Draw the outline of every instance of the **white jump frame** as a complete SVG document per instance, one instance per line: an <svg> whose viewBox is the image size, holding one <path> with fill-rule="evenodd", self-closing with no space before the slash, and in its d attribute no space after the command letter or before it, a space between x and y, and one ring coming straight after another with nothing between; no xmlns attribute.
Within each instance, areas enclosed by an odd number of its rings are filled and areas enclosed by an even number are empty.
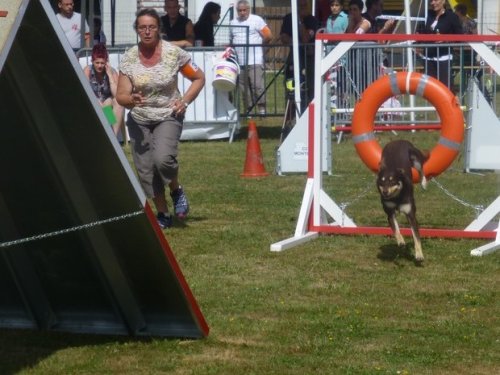
<svg viewBox="0 0 500 375"><path fill-rule="evenodd" d="M391 234L390 228L358 227L351 218L346 215L337 204L323 189L323 175L321 165L323 131L321 112L324 99L321 93L322 79L331 67L358 41L405 41L412 40L424 42L467 42L497 74L500 74L500 59L483 43L489 41L500 42L500 36L482 35L408 35L398 34L388 35L366 34L362 35L350 34L331 34L317 33L315 40L315 57L316 65L314 81L315 91L314 104L309 104L308 147L308 167L307 178L295 232L293 237L271 244L270 250L276 252L282 251L299 245L316 238L321 233L352 234ZM472 250L470 255L479 256L488 254L500 248L500 222L495 225L492 221L500 212L500 195L482 213L479 217L463 230L420 229L423 236L444 237L487 238L493 238L494 241ZM332 41L339 42L327 56L323 57L324 41ZM409 230L403 227L402 234L408 234ZM333 220L328 222L328 216Z"/></svg>

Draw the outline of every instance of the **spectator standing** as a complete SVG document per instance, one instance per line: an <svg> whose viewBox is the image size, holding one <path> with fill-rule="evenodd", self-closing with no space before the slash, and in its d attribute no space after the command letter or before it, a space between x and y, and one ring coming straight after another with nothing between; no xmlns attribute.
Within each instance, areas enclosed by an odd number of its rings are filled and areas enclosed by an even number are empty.
<svg viewBox="0 0 500 375"><path fill-rule="evenodd" d="M80 13L74 12L74 4L73 0L59 0L58 5L59 11L56 16L73 50L76 52L82 48L81 37L81 31L82 17ZM84 39L85 43L84 46L88 48L90 45L90 37L89 26L85 20L85 26Z"/></svg>
<svg viewBox="0 0 500 375"><path fill-rule="evenodd" d="M178 0L165 0L165 7L166 15L161 18L163 38L175 45L182 48L191 47L194 45L195 35L192 21L188 18L180 13L180 6Z"/></svg>
<svg viewBox="0 0 500 375"><path fill-rule="evenodd" d="M473 72L477 57L477 54L472 51L470 47L466 47L464 46L460 55L461 61L461 85L465 85L467 80ZM454 7L454 12L458 17L462 26L462 30L464 34L477 34L477 23L472 18L467 15L467 5L460 3ZM474 74L478 81L482 81L483 70L480 68ZM490 100L490 95L488 91L485 87L481 87L483 93L488 101Z"/></svg>
<svg viewBox="0 0 500 375"><path fill-rule="evenodd" d="M374 79L374 63L372 50L368 49L351 49L348 54L346 68L349 72L352 78L353 87L357 92L360 95L364 90ZM349 23L345 33L365 34L370 31L371 25L370 21L369 21L362 16L363 3L362 0L350 0L349 5Z"/></svg>
<svg viewBox="0 0 500 375"><path fill-rule="evenodd" d="M383 7L384 3L383 0L366 0L365 4L366 6L366 12L362 13L362 17L370 22L370 27L365 33L378 34L391 33L395 30L396 23L396 19L389 19L384 22L377 18L383 14ZM385 67L389 65L387 58L383 56L381 48L374 48L371 50L365 50L366 58L366 69L364 73L366 83L368 84L374 81L378 77L382 63Z"/></svg>
<svg viewBox="0 0 500 375"><path fill-rule="evenodd" d="M319 22L312 14L307 0L297 0L298 22L299 65L300 74L301 100L301 112L305 109L314 96L314 47L313 43L315 34L319 27ZM293 48L292 44L293 40L292 14L290 13L283 17L280 33L280 38L282 43L290 46L290 50L285 67L285 81L294 80Z"/></svg>
<svg viewBox="0 0 500 375"><path fill-rule="evenodd" d="M266 44L270 42L272 38L272 32L264 20L259 16L250 13L250 3L246 0L239 0L236 5L237 13L237 17L231 21L230 38L231 44L238 46L236 50L240 67L239 84L240 90L243 94L243 98L244 108L249 110L257 104L259 114L265 115L266 111L265 93L263 75L264 77L264 56L262 44ZM247 39L247 31L248 33L248 42Z"/></svg>
<svg viewBox="0 0 500 375"><path fill-rule="evenodd" d="M124 112L124 108L116 102L116 98L118 79L118 73L109 65L109 54L104 44L95 44L92 50L91 65L84 67L84 75L88 78L93 91L102 107L111 106L117 122L113 125L113 130L116 136L119 131L123 120Z"/></svg>
<svg viewBox="0 0 500 375"><path fill-rule="evenodd" d="M215 43L214 38L214 26L220 18L221 11L221 7L218 3L211 2L206 3L198 20L194 26L195 40L195 46L198 41L200 41L202 46L213 47Z"/></svg>
<svg viewBox="0 0 500 375"><path fill-rule="evenodd" d="M371 22L362 16L362 12L364 5L362 0L350 0L349 5L349 23L347 28L345 32L348 33L362 34L367 33L371 28Z"/></svg>
<svg viewBox="0 0 500 375"><path fill-rule="evenodd" d="M168 212L168 207L165 195L165 186L169 186L170 194L173 200L174 212L179 219L184 219L189 211L189 204L183 189L179 184L178 176L179 166L177 159L178 153L178 145L182 130L183 119L188 106L198 95L205 83L204 73L192 62L190 54L169 42L162 40L160 34L160 17L154 9L144 7L137 14L134 26L140 40L138 45L132 47L123 55L120 65L119 81L117 91L117 102L130 110L127 120L134 163L142 186L148 198L152 198L157 210L157 222L163 229L172 226L172 217ZM192 82L182 96L178 88L177 79L179 72Z"/></svg>
<svg viewBox="0 0 500 375"><path fill-rule="evenodd" d="M445 7L446 0L430 0L431 11L429 13L425 27L425 33L434 34L462 34L463 32L458 16L453 12ZM426 63L428 74L438 79L444 84L451 89L452 83L450 78L451 64L453 57L452 51L450 47L438 47L436 48L427 48L424 55L422 57Z"/></svg>
<svg viewBox="0 0 500 375"><path fill-rule="evenodd" d="M343 12L341 0L329 0L330 8L330 14L326 21L326 25L325 29L327 33L334 34L340 34L344 33L347 28L349 20L348 19L348 15L344 12ZM329 45L326 49L327 53L333 49L333 45Z"/></svg>
<svg viewBox="0 0 500 375"><path fill-rule="evenodd" d="M370 28L366 33L391 33L396 25L396 21L393 19L386 20L382 27L381 24L377 19L377 17L381 16L383 12L383 0L366 0L365 4L367 9L366 12L362 13L362 17L366 19L370 22Z"/></svg>
<svg viewBox="0 0 500 375"><path fill-rule="evenodd" d="M102 22L100 17L94 17L94 36L93 41L94 39L94 45L101 44L102 44L106 45L107 41L106 37L103 30L102 29Z"/></svg>
<svg viewBox="0 0 500 375"><path fill-rule="evenodd" d="M347 14L343 12L341 0L329 0L330 8L330 15L326 21L326 32L333 34L341 34L345 32L348 24L348 18ZM342 64L337 63L330 69L329 80L330 78L331 90L330 101L332 108L337 108L338 104L336 100L340 97L343 90L342 83L338 78L342 69ZM329 52L333 49L333 45L328 45L325 51Z"/></svg>
<svg viewBox="0 0 500 375"><path fill-rule="evenodd" d="M344 33L346 30L349 22L347 14L343 12L341 0L329 0L330 10L330 14L326 21L326 33L340 34Z"/></svg>
<svg viewBox="0 0 500 375"><path fill-rule="evenodd" d="M467 15L467 8L466 4L460 3L455 6L454 11L455 13L458 17L462 26L462 30L464 34L477 34L477 23L472 18Z"/></svg>
<svg viewBox="0 0 500 375"><path fill-rule="evenodd" d="M320 25L320 27L326 27L326 23L328 18L331 14L331 1L329 0L316 0L316 9L315 16L317 19Z"/></svg>

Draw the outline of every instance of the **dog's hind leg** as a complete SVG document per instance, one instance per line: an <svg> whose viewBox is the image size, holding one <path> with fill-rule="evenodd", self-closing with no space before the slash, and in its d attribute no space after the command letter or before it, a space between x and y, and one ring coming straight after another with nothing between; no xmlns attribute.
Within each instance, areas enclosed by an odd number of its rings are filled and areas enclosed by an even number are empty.
<svg viewBox="0 0 500 375"><path fill-rule="evenodd" d="M427 159L425 159L424 155L422 155L420 151L416 150L419 153L413 153L410 155L410 159L412 163L414 168L418 171L419 175L419 180L423 189L426 189L427 185L427 180L423 172L423 162Z"/></svg>
<svg viewBox="0 0 500 375"><path fill-rule="evenodd" d="M422 175L421 184L422 188L425 190L427 187L428 182L425 176L426 175Z"/></svg>
<svg viewBox="0 0 500 375"><path fill-rule="evenodd" d="M395 212L393 213L388 215L388 221L390 226L393 231L398 246L404 246L405 242L404 238L401 233L400 230L398 223L396 219L396 214Z"/></svg>
<svg viewBox="0 0 500 375"><path fill-rule="evenodd" d="M419 158L413 155L412 154L411 158L413 166L418 172L419 174L419 178L421 185L423 189L426 189L427 185L427 180L423 172L423 167L422 163L419 159Z"/></svg>

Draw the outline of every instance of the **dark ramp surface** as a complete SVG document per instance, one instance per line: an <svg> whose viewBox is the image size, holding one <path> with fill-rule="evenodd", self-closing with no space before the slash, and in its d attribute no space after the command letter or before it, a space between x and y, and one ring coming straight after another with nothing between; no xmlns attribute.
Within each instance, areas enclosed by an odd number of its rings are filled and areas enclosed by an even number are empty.
<svg viewBox="0 0 500 375"><path fill-rule="evenodd" d="M116 140L47 1L43 0L8 0L8 16L0 18L0 122L1 136L0 159L0 327L24 328L76 332L198 338L208 335L208 326L152 213L123 152Z"/></svg>

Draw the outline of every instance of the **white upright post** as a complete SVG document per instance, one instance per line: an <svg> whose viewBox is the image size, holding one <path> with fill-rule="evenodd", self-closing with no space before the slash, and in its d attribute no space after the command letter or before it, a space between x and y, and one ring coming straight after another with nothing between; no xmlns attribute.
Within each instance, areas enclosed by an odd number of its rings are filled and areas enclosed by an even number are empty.
<svg viewBox="0 0 500 375"><path fill-rule="evenodd" d="M295 99L296 109L301 109L301 97L300 92L301 90L300 77L301 71L296 67L300 67L299 54L299 39L298 22L298 18L297 1L291 1L292 28L292 36L293 56L294 76L294 95ZM297 112L299 113L302 111L298 110Z"/></svg>
<svg viewBox="0 0 500 375"><path fill-rule="evenodd" d="M315 61L320 62L315 68L314 87L313 113L309 111L308 126L309 140L312 135L310 130L313 129L312 147L308 147L308 157L314 156L314 163L310 171L311 163L308 162L308 177L305 188L299 215L294 236L271 245L270 250L276 252L285 250L316 238L319 232L311 231L309 227L310 223L311 209L313 209L313 226L319 226L323 217L325 217L324 212L328 213L334 220L334 225L355 226L354 222L346 215L342 211L338 205L322 190L322 140L324 129L322 125L322 113L323 99L321 91L322 89L322 78L328 70L353 43L340 43L333 51L337 50L338 58L333 58L334 52L331 52L329 57L323 62L322 49L322 40L315 40Z"/></svg>
<svg viewBox="0 0 500 375"><path fill-rule="evenodd" d="M406 16L405 19L405 30L408 35L412 34L411 25L410 19L411 19L410 0L405 0L405 12ZM413 53L411 47L406 49L408 64L408 72L414 72L413 59ZM410 105L412 108L415 107L415 96L410 94ZM415 118L415 113L411 111L410 116L413 125L414 124Z"/></svg>
<svg viewBox="0 0 500 375"><path fill-rule="evenodd" d="M313 177L314 181L313 188L313 225L318 226L321 224L321 220L320 191L322 187L322 173L321 166L322 144L323 128L321 125L321 109L323 105L323 99L321 90L322 84L322 77L325 73L323 66L322 40L316 39L315 42L315 64L316 62L314 81L314 96L315 100L312 120L314 125L314 146L312 152L314 158L313 171ZM309 155L311 155L311 150L309 150Z"/></svg>

